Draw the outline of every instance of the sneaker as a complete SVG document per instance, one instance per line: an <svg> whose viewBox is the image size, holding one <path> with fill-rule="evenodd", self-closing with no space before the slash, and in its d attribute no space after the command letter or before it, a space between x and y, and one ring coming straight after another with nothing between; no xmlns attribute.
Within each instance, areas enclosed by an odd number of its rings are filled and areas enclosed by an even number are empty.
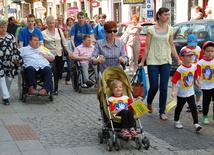
<svg viewBox="0 0 214 155"><path fill-rule="evenodd" d="M202 128L202 126L198 124L194 124L194 125L196 132L200 132L200 131Z"/></svg>
<svg viewBox="0 0 214 155"><path fill-rule="evenodd" d="M202 123L208 125L209 123L208 116L206 114L204 117L203 115L202 122Z"/></svg>
<svg viewBox="0 0 214 155"><path fill-rule="evenodd" d="M130 137L131 135L128 131L127 129L122 129L120 133L122 136L126 137Z"/></svg>
<svg viewBox="0 0 214 155"><path fill-rule="evenodd" d="M131 127L133 128L130 128L130 133L132 137L137 137L138 135L138 134L135 129L136 128Z"/></svg>
<svg viewBox="0 0 214 155"><path fill-rule="evenodd" d="M88 88L88 87L85 83L80 86L84 88Z"/></svg>
<svg viewBox="0 0 214 155"><path fill-rule="evenodd" d="M94 83L90 81L86 81L85 84L89 87L91 87L95 84Z"/></svg>
<svg viewBox="0 0 214 155"><path fill-rule="evenodd" d="M54 95L58 95L58 91L54 91L53 94Z"/></svg>
<svg viewBox="0 0 214 155"><path fill-rule="evenodd" d="M182 129L183 127L181 123L179 122L181 121L176 121L175 120L174 125L177 129Z"/></svg>
<svg viewBox="0 0 214 155"><path fill-rule="evenodd" d="M197 108L199 112L202 112L202 106L201 105L197 105Z"/></svg>
<svg viewBox="0 0 214 155"><path fill-rule="evenodd" d="M186 107L186 112L191 112L190 108L188 107Z"/></svg>

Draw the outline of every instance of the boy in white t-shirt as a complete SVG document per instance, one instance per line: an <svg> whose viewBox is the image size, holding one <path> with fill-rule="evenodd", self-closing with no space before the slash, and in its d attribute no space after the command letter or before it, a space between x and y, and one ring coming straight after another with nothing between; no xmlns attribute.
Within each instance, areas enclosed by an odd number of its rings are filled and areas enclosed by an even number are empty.
<svg viewBox="0 0 214 155"><path fill-rule="evenodd" d="M171 81L172 81L172 97L175 97L176 93L176 83L177 85L177 105L175 109L174 118L174 123L175 127L180 129L183 128L179 120L180 114L182 110L185 103L187 102L190 108L192 114L194 126L197 133L198 132L202 129L202 126L198 124L198 117L197 110L195 102L194 91L194 79L196 80L196 84L200 87L200 84L198 78L197 70L197 66L194 64L193 63L192 65L194 52L186 48L180 51L180 56L182 60L182 65L179 66L176 71Z"/></svg>
<svg viewBox="0 0 214 155"><path fill-rule="evenodd" d="M202 59L203 57L203 52L201 50L200 46L198 46L198 39L196 35L194 34L190 34L189 36L188 34L187 41L187 45L182 48L182 49L186 48L194 52L193 57L193 64L196 64L197 66L198 61ZM202 95L202 92L200 88L198 88L194 80L194 89L195 93L196 105L199 112L202 112L202 107L200 103L200 99ZM190 112L190 109L187 105L186 110L188 112Z"/></svg>
<svg viewBox="0 0 214 155"><path fill-rule="evenodd" d="M203 94L203 103L202 101L203 109L203 115L202 122L205 124L209 124L208 115L209 110L209 106L211 101L214 97L214 71L213 73L214 67L214 42L210 41L208 41L204 43L202 49L203 47L204 58L199 61L198 64L198 71L200 78L201 83L201 87ZM214 121L214 112L212 118Z"/></svg>

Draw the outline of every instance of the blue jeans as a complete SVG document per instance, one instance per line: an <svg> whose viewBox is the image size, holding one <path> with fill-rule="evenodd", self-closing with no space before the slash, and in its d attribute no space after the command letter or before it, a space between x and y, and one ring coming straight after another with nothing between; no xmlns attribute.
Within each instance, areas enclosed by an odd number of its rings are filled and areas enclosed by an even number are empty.
<svg viewBox="0 0 214 155"><path fill-rule="evenodd" d="M67 61L67 74L65 80L66 81L70 81L72 74L72 61L71 60L67 58L66 63Z"/></svg>
<svg viewBox="0 0 214 155"><path fill-rule="evenodd" d="M165 64L161 65L148 65L148 74L150 87L148 93L147 103L151 105L159 87L160 92L159 97L159 113L161 114L165 114L166 102L167 98L168 82L170 74L170 64ZM160 84L159 86L159 82L160 80Z"/></svg>

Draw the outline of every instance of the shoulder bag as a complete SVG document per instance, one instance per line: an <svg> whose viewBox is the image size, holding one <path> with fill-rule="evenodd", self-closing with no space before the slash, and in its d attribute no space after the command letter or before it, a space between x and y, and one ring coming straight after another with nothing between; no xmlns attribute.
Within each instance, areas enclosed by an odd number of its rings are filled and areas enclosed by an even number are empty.
<svg viewBox="0 0 214 155"><path fill-rule="evenodd" d="M133 97L136 98L140 96L140 97L144 97L145 96L144 91L144 80L142 78L142 73L141 69L138 69L133 77L131 81L132 88L133 90Z"/></svg>
<svg viewBox="0 0 214 155"><path fill-rule="evenodd" d="M61 40L61 45L63 49L62 54L62 56L68 56L68 52L65 48L62 42L62 37L59 29L58 27L58 32L60 36Z"/></svg>

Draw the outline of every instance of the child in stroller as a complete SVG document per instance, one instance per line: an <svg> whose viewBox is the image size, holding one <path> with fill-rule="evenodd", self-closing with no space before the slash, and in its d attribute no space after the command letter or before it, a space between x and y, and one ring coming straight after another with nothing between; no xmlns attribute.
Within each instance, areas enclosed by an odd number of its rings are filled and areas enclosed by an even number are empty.
<svg viewBox="0 0 214 155"><path fill-rule="evenodd" d="M132 89L129 76L119 67L107 67L103 72L100 78L99 83L100 87L98 89L98 97L100 105L100 110L102 119L101 129L98 133L99 142L101 143L106 142L108 151L112 151L113 145L118 152L120 149L120 141L119 137L121 137L125 140L132 140L136 143L136 148L140 150L142 146L146 149L148 149L150 145L149 139L146 137L141 124L140 117L137 113L131 110L131 104L133 100ZM117 103L121 101L125 102L127 104ZM118 101L115 105L115 98Z"/></svg>
<svg viewBox="0 0 214 155"><path fill-rule="evenodd" d="M110 91L112 94L112 95L108 100L110 108L111 114L113 114L115 116L121 116L121 126L122 130L121 130L120 134L125 137L131 137L129 136L136 137L138 136L138 134L135 130L134 125L135 125L134 114L133 110L130 105L133 101L131 98L126 95L123 95L123 84L120 80L114 79L116 80L111 81L110 86ZM128 130L129 128L129 132Z"/></svg>

